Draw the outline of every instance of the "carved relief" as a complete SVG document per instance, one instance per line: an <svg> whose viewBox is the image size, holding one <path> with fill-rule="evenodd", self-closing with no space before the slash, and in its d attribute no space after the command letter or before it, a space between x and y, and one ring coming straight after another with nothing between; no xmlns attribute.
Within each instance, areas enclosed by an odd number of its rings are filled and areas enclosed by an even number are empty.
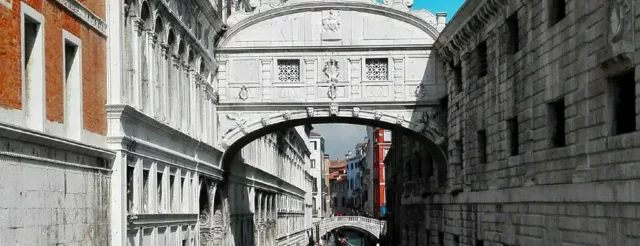
<svg viewBox="0 0 640 246"><path fill-rule="evenodd" d="M328 97L332 100L334 100L336 98L337 94L337 87L335 83L332 83L329 87L327 94Z"/></svg>
<svg viewBox="0 0 640 246"><path fill-rule="evenodd" d="M308 117L314 117L315 114L314 109L313 107L308 107L307 109L307 113Z"/></svg>
<svg viewBox="0 0 640 246"><path fill-rule="evenodd" d="M246 120L239 116L236 116L226 115L227 119L228 119L234 122L235 126L236 127L232 127L229 131L228 129L227 133L236 129L236 128L240 128L241 131L246 134Z"/></svg>
<svg viewBox="0 0 640 246"><path fill-rule="evenodd" d="M382 112L380 111L376 111L374 115L374 117L376 120L380 120L382 116Z"/></svg>
<svg viewBox="0 0 640 246"><path fill-rule="evenodd" d="M330 10L325 14L326 16L322 21L323 32L321 34L322 40L331 41L336 41L341 40L340 15L338 10Z"/></svg>
<svg viewBox="0 0 640 246"><path fill-rule="evenodd" d="M338 114L339 108L337 104L333 103L330 106L330 115L334 116Z"/></svg>
<svg viewBox="0 0 640 246"><path fill-rule="evenodd" d="M285 120L289 120L291 119L291 115L292 115L290 111L285 111L282 115Z"/></svg>
<svg viewBox="0 0 640 246"><path fill-rule="evenodd" d="M240 90L239 94L239 98L244 101L246 101L248 99L249 95L248 89L247 87L243 85Z"/></svg>
<svg viewBox="0 0 640 246"><path fill-rule="evenodd" d="M338 77L340 74L340 69L339 71L340 66L338 61L332 58L330 60L326 62L323 71L327 77L327 82L332 82L334 83L339 81Z"/></svg>
<svg viewBox="0 0 640 246"><path fill-rule="evenodd" d="M621 40L625 32L629 30L630 24L630 18L629 14L631 9L629 4L628 4L627 0L613 0L610 11L610 20L611 34L610 41L614 43Z"/></svg>
<svg viewBox="0 0 640 246"><path fill-rule="evenodd" d="M270 124L270 119L267 117L263 117L261 120L262 125L265 126L266 126Z"/></svg>
<svg viewBox="0 0 640 246"><path fill-rule="evenodd" d="M354 107L352 110L353 117L358 117L361 109L358 107Z"/></svg>

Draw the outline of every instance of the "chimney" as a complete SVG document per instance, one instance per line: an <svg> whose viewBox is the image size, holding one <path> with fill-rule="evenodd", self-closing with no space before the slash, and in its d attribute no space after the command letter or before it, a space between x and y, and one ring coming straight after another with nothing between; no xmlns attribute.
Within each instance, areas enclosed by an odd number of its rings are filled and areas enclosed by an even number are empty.
<svg viewBox="0 0 640 246"><path fill-rule="evenodd" d="M446 24L446 19L447 13L441 12L437 13L436 14L436 20L437 24L436 29L440 32L445 28Z"/></svg>

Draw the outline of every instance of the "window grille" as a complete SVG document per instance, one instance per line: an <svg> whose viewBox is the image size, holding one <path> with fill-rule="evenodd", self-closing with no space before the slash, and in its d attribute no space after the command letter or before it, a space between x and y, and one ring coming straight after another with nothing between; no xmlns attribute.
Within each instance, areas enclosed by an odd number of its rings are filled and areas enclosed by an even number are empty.
<svg viewBox="0 0 640 246"><path fill-rule="evenodd" d="M279 81L284 82L299 82L300 80L300 61L298 60L278 60L277 64L278 66L278 75Z"/></svg>
<svg viewBox="0 0 640 246"><path fill-rule="evenodd" d="M366 74L367 80L372 81L384 81L388 80L388 59L384 58L377 58L375 59L366 59Z"/></svg>

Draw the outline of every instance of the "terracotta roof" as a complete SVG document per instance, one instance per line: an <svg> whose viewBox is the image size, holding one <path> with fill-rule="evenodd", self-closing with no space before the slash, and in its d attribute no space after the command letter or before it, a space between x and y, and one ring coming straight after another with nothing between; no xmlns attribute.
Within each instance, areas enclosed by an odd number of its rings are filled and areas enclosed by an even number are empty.
<svg viewBox="0 0 640 246"><path fill-rule="evenodd" d="M329 168L331 169L342 168L347 166L347 160L329 160Z"/></svg>
<svg viewBox="0 0 640 246"><path fill-rule="evenodd" d="M308 135L313 136L322 136L319 134L314 132L310 132L310 134Z"/></svg>

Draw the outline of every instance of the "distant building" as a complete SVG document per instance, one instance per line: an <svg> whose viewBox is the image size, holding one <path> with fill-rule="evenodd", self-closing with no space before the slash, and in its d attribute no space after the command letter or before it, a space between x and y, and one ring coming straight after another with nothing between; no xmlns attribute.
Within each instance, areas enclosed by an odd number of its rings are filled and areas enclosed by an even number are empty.
<svg viewBox="0 0 640 246"><path fill-rule="evenodd" d="M324 148L325 144L322 136L314 132L310 132L310 149L311 153L310 160L310 172L312 176L313 188L313 196L312 200L313 206L313 221L315 222L324 218L326 209L325 207L327 194L327 189L326 187L324 157L325 159Z"/></svg>
<svg viewBox="0 0 640 246"><path fill-rule="evenodd" d="M373 206L373 214L376 218L386 214L386 205L384 160L391 146L392 135L390 130L383 129L381 128L367 127L367 134L370 143L366 151L371 154L371 158L367 158L367 166L371 166L373 170L372 181L372 190L373 198L372 202Z"/></svg>
<svg viewBox="0 0 640 246"><path fill-rule="evenodd" d="M330 184L331 209L333 213L343 213L347 212L347 192L348 188L347 173L347 160L329 160L329 166L330 174L328 177Z"/></svg>
<svg viewBox="0 0 640 246"><path fill-rule="evenodd" d="M366 149L367 143L358 143L355 148L355 155L351 155L351 152L349 151L346 157L347 157L348 166L347 167L348 189L347 193L348 201L348 206L352 209L359 211L363 211L363 202L367 197L366 187L362 185L364 180L363 173L364 165L366 162Z"/></svg>

